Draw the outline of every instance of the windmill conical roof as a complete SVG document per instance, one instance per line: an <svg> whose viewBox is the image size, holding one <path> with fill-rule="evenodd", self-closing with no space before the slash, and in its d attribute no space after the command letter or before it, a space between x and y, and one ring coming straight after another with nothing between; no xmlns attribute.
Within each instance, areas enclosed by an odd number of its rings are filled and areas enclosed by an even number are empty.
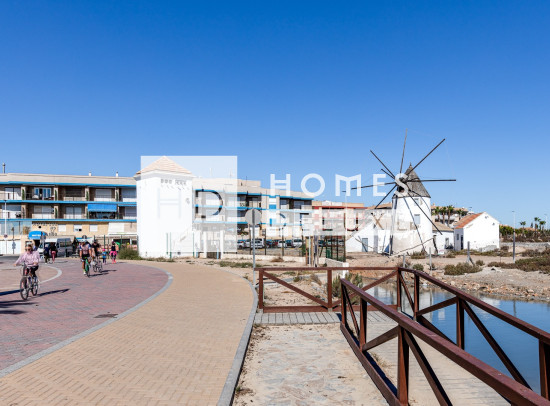
<svg viewBox="0 0 550 406"><path fill-rule="evenodd" d="M411 165L410 165L405 174L408 175L408 179L407 186L409 187L410 193L413 197L424 197L431 198L431 197L421 181L419 177Z"/></svg>
<svg viewBox="0 0 550 406"><path fill-rule="evenodd" d="M188 170L175 162L166 156L162 156L162 157L158 159L149 165L137 172L136 175L142 174L155 171L175 173L182 174L191 175L192 173Z"/></svg>

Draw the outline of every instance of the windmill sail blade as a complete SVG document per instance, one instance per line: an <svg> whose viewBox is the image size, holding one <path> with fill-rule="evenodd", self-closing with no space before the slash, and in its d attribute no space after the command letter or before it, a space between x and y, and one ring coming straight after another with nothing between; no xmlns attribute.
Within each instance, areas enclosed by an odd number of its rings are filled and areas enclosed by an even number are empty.
<svg viewBox="0 0 550 406"><path fill-rule="evenodd" d="M424 180L417 178L411 178L413 179L408 179L407 182L445 182L449 182L456 181L456 179L432 179Z"/></svg>
<svg viewBox="0 0 550 406"><path fill-rule="evenodd" d="M391 175L392 178L395 178L395 175L393 175L392 171L384 164L372 150L369 151L375 156L375 157L383 166Z"/></svg>
<svg viewBox="0 0 550 406"><path fill-rule="evenodd" d="M430 155L446 140L444 138L440 143L433 148L422 160L415 165L411 171L411 172L415 169Z"/></svg>
<svg viewBox="0 0 550 406"><path fill-rule="evenodd" d="M376 206L375 209L377 209L382 203L392 192L397 186L398 185L394 185L392 188L384 197Z"/></svg>
<svg viewBox="0 0 550 406"><path fill-rule="evenodd" d="M377 183L377 184L361 186L360 188L368 188L376 186L382 186L395 184L395 182L389 182L385 183ZM353 187L349 189L352 190L358 189L358 187ZM346 192L344 189L342 192Z"/></svg>
<svg viewBox="0 0 550 406"><path fill-rule="evenodd" d="M381 171L385 173L385 174L391 178L392 178L392 175L385 170L386 169L381 168Z"/></svg>
<svg viewBox="0 0 550 406"><path fill-rule="evenodd" d="M403 151L402 156L400 169L399 173L403 173L402 172L404 157L405 149L407 137L407 131L408 131L406 128L406 132L404 142Z"/></svg>
<svg viewBox="0 0 550 406"><path fill-rule="evenodd" d="M424 215L437 230L441 235L443 235L441 231L439 229L431 219L431 217L427 215L417 202L413 199L415 198L409 194L407 195L412 198L413 202L417 205L420 210ZM413 191L410 191L421 197L418 193L417 193Z"/></svg>

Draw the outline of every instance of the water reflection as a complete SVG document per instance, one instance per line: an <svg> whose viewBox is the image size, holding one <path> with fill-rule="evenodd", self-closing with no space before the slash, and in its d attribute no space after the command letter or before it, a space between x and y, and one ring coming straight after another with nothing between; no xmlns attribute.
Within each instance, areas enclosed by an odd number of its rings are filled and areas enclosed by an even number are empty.
<svg viewBox="0 0 550 406"><path fill-rule="evenodd" d="M500 345L535 392L540 393L538 348L537 340L484 311L472 305L473 310ZM550 331L550 303L546 302L527 301L518 299L503 299L482 295L477 295L481 300L514 316L546 331ZM510 376L507 370L470 318L465 313L465 350L493 367ZM431 322L439 329L450 338L454 340L456 336L456 307L453 305L424 315ZM422 287L420 293L420 309L436 304L454 296L436 287ZM395 304L397 300L395 283L385 283L366 291L386 304ZM412 316L412 311L404 294L402 298L403 311Z"/></svg>

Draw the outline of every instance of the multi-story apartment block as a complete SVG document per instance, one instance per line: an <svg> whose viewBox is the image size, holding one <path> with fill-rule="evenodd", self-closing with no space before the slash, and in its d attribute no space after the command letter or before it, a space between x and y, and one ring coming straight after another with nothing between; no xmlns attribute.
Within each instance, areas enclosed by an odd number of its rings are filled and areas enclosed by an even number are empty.
<svg viewBox="0 0 550 406"><path fill-rule="evenodd" d="M0 253L19 253L31 232L40 231L49 236L60 236L97 238L101 243L108 242L112 239L135 243L137 239L137 209L136 180L132 177L118 177L36 174L5 173L0 175ZM276 190L261 187L260 181L238 180L228 204L236 206L229 218L222 219L240 235L248 236L250 230L244 218L247 209L256 208L262 212L262 220L257 229L257 237L272 238L298 238L303 236L305 218L312 214L312 197L300 192ZM194 222L200 224L202 212L219 204L214 193L224 190L224 179L193 178Z"/></svg>
<svg viewBox="0 0 550 406"><path fill-rule="evenodd" d="M134 178L120 177L32 174L5 173L0 175L0 213L2 234L15 243L15 237L20 236L23 241L30 231L42 231L50 236L66 235L78 238L85 235L89 237L97 236L113 238L136 239L136 191ZM16 247L11 244L7 253L21 248L18 242ZM5 251L2 246L7 244L0 243L0 252Z"/></svg>

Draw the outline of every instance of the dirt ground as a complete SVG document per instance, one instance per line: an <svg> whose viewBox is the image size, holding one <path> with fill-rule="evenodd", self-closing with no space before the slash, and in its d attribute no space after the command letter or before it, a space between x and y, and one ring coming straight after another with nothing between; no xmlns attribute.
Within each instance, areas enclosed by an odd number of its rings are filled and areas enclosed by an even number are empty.
<svg viewBox="0 0 550 406"><path fill-rule="evenodd" d="M472 293L480 293L502 297L519 298L530 300L550 301L550 275L539 272L527 272L517 269L505 269L498 267L490 267L484 266L482 272L470 274L453 276L447 276L443 274L444 267L449 264L454 265L467 262L467 256L459 255L454 258L446 258L432 257L432 263L437 269L428 273L441 280L462 290ZM313 304L313 302L278 284L266 282L264 298L267 304L278 305L302 305ZM402 264L402 258L391 258L370 254L360 254L354 253L348 259L349 265L353 267L368 266L390 267ZM297 287L309 293L323 298L326 296L324 288L307 276L294 283L295 272L277 272L276 275ZM208 259L186 259L187 262L211 266L238 274L253 282L252 268L220 267L220 261ZM472 255L473 262L480 260L486 264L494 262L512 263L512 257L486 256ZM296 262L264 262L256 266L275 267L281 268L303 266ZM409 259L411 266L415 264L422 264L427 273L429 266L429 259ZM364 276L374 278L382 276L385 272L363 272ZM322 283L326 283L326 276L319 272L319 277ZM227 261L231 263L248 261ZM517 253L522 253L520 248Z"/></svg>
<svg viewBox="0 0 550 406"><path fill-rule="evenodd" d="M370 379L347 343L342 337L338 324L325 325L261 326L254 328L246 358L236 391L234 405L242 406L249 405L388 405Z"/></svg>
<svg viewBox="0 0 550 406"><path fill-rule="evenodd" d="M455 276L448 276L443 274L445 265L454 265L467 262L467 255L458 255L454 258L446 258L432 257L432 263L437 270L428 273L441 280L462 290L474 293L481 292L485 294L546 301L550 301L550 275L539 272L527 272L517 269L508 269L484 266L482 272ZM353 254L349 262L351 266L389 266L402 265L402 258L388 258L380 256ZM487 264L491 262L513 263L512 257L472 255L471 257L474 262L480 260ZM411 265L422 264L427 273L429 268L429 259L408 259ZM518 254L523 250L518 249Z"/></svg>

